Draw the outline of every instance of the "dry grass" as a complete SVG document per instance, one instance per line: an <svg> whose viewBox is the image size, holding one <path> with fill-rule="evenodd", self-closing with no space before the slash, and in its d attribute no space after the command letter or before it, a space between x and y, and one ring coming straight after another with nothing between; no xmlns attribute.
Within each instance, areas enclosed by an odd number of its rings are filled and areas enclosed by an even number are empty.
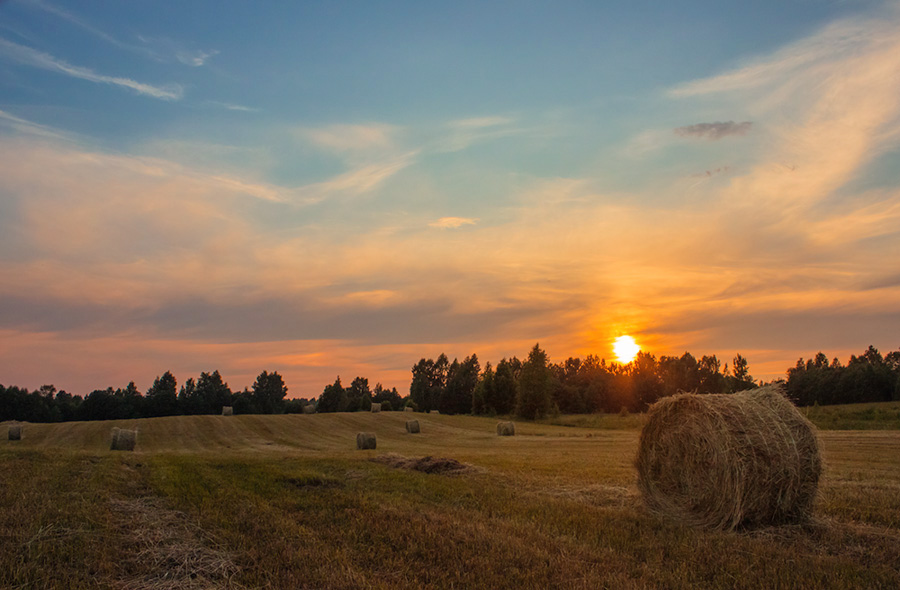
<svg viewBox="0 0 900 590"><path fill-rule="evenodd" d="M163 418L117 424L141 429L141 445L132 453L111 453L106 449L110 422L27 425L28 435L19 442L0 441L0 471L16 475L0 481L0 588L113 588L163 585L167 577L185 585L191 583L182 573L192 570L212 588L509 588L672 588L900 588L900 432L821 432L821 449L828 466L809 522L736 532L695 529L657 518L642 507L632 462L638 447L638 431L594 430L520 422L516 438L499 438L493 430L496 419L421 414L422 434L412 437L403 430L407 415L396 413L351 415L196 417ZM450 458L476 468L449 478L371 461L372 453L361 453L346 444L354 433L375 432L380 450L414 462L425 456Z"/></svg>
<svg viewBox="0 0 900 590"><path fill-rule="evenodd" d="M816 493L822 466L815 429L777 388L763 388L740 393L709 395L683 394L663 399L652 406L641 435L637 459L638 485L649 508L669 518L693 525L724 529L795 522L809 515Z"/></svg>

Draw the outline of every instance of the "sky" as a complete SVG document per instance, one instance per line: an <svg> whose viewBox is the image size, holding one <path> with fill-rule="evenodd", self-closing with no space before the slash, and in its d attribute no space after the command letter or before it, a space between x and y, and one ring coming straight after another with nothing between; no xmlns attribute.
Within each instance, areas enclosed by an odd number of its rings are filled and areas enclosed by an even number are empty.
<svg viewBox="0 0 900 590"><path fill-rule="evenodd" d="M0 0L0 383L34 389L45 383L80 394L133 381L143 390L168 369L180 380L218 369L234 391L250 385L262 369L282 373L291 397L314 397L335 379L362 376L407 394L412 366L422 357L524 358L537 341L553 361L591 354L613 360L612 340L627 333L651 355L745 355L754 378L771 379L819 351L843 361L872 345L887 353L900 347L900 6L897 1L761 0L747 4L716 1L296 2Z"/></svg>

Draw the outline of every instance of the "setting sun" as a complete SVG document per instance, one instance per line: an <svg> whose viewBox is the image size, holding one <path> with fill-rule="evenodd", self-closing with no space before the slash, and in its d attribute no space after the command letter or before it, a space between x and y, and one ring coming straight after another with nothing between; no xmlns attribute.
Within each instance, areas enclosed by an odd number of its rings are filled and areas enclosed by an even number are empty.
<svg viewBox="0 0 900 590"><path fill-rule="evenodd" d="M624 364L630 363L636 357L637 353L641 350L639 345L635 341L633 337L626 335L618 337L614 342L613 348L617 361Z"/></svg>

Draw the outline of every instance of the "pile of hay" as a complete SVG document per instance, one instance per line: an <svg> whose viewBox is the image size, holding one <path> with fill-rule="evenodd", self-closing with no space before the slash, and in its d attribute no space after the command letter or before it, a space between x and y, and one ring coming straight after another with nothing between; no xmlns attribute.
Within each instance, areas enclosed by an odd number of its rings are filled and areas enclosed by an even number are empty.
<svg viewBox="0 0 900 590"><path fill-rule="evenodd" d="M374 433L357 433L357 449L361 450L374 449L376 448L376 437Z"/></svg>
<svg viewBox="0 0 900 590"><path fill-rule="evenodd" d="M662 399L651 407L641 434L636 462L639 488L649 509L670 519L696 526L732 530L736 528L793 522L808 517L815 497L822 466L815 428L793 405L778 387L766 387L733 394L682 394Z"/></svg>
<svg viewBox="0 0 900 590"><path fill-rule="evenodd" d="M370 460L395 468L413 470L431 474L452 475L456 475L476 471L472 465L462 463L454 459L446 458L437 458L429 456L417 459L404 457L396 454L384 454Z"/></svg>
<svg viewBox="0 0 900 590"><path fill-rule="evenodd" d="M406 431L411 434L420 433L420 426L418 420L407 420L406 423Z"/></svg>
<svg viewBox="0 0 900 590"><path fill-rule="evenodd" d="M315 406L312 404L308 404L303 406L303 413L306 414L313 414L317 411L316 410Z"/></svg>
<svg viewBox="0 0 900 590"><path fill-rule="evenodd" d="M382 409L381 405L378 403L373 403L371 406L371 412L376 413L381 411Z"/></svg>
<svg viewBox="0 0 900 590"><path fill-rule="evenodd" d="M515 424L512 422L501 422L497 424L497 436L515 436Z"/></svg>
<svg viewBox="0 0 900 590"><path fill-rule="evenodd" d="M222 415L225 416L232 416L233 414L233 407L231 406L223 406L222 411Z"/></svg>
<svg viewBox="0 0 900 590"><path fill-rule="evenodd" d="M112 450L133 451L136 444L137 430L120 429L114 427L112 430L112 437L110 449Z"/></svg>
<svg viewBox="0 0 900 590"><path fill-rule="evenodd" d="M22 436L22 425L10 425L8 429L8 440L12 441L16 441L21 440Z"/></svg>

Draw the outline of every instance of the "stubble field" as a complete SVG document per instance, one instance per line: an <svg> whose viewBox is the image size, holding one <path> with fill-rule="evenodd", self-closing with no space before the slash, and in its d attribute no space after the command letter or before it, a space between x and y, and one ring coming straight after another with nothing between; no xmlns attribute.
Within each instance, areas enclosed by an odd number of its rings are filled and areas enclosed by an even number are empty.
<svg viewBox="0 0 900 590"><path fill-rule="evenodd" d="M516 437L496 437L496 419L387 412L327 415L170 417L144 420L25 425L22 441L0 441L0 588L848 588L900 588L900 430L820 431L826 468L812 520L802 524L731 533L696 530L669 523L645 512L636 489L633 464L641 419L608 415L577 426L518 423ZM139 429L136 452L109 452L109 433L113 426ZM376 433L379 447L373 451L355 451L355 435L363 430ZM422 434L407 435L404 422L418 418ZM452 461L410 462L428 456Z"/></svg>

